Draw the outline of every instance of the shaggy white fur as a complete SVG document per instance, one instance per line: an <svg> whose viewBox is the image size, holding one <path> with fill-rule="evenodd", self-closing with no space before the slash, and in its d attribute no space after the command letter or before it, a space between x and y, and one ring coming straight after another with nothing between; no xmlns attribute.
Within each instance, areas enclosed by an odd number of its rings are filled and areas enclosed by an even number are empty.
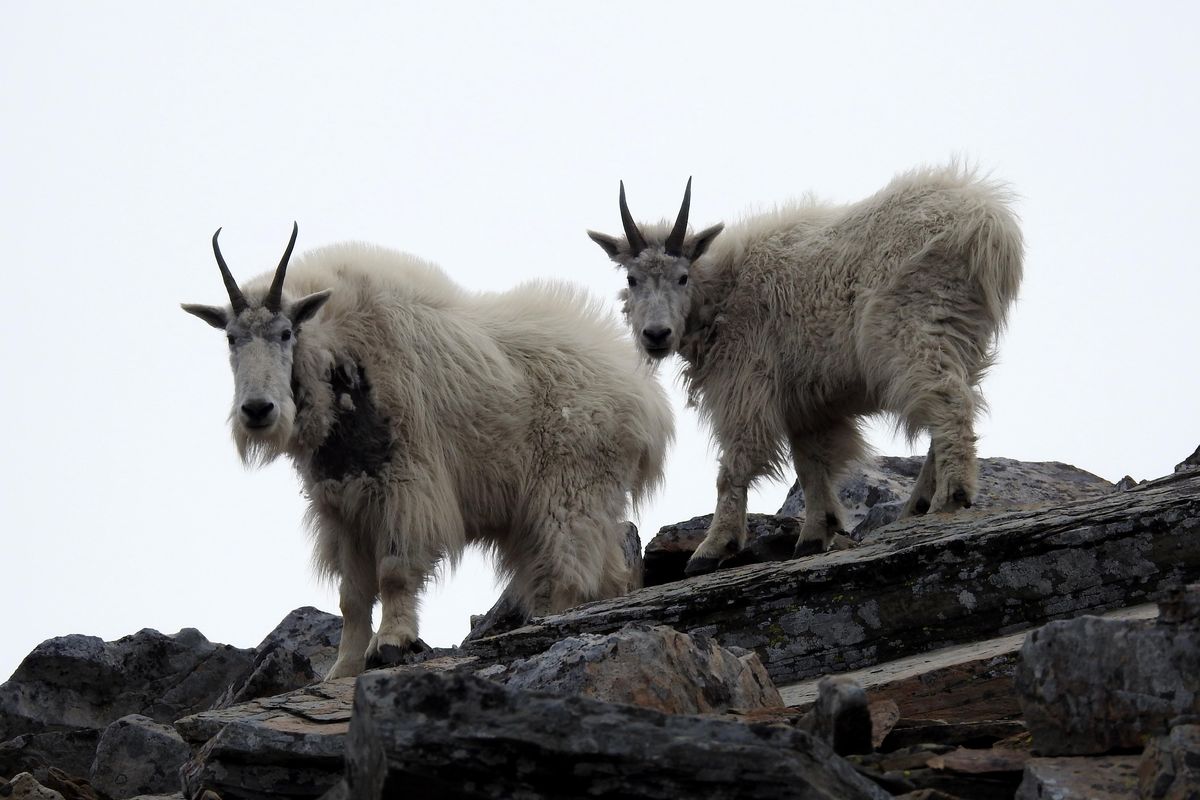
<svg viewBox="0 0 1200 800"><path fill-rule="evenodd" d="M706 539L689 564L690 574L711 570L746 538L746 488L763 475L780 475L789 449L807 504L797 554L825 548L843 527L843 513L834 491L842 469L865 449L857 418L882 411L895 415L910 437L929 431L932 446L905 515L970 506L976 491L974 417L984 403L978 387L1021 281L1023 244L1007 189L956 165L916 170L898 177L872 198L844 206L823 205L811 199L744 220L723 233L720 224L683 239L691 185L672 242L669 221L637 229L627 213L626 238L588 233L629 274L624 310L645 352L656 359L678 351L690 397L711 426L721 450L717 509Z"/></svg>
<svg viewBox="0 0 1200 800"><path fill-rule="evenodd" d="M238 448L248 463L289 455L303 478L315 540L315 564L322 573L339 579L344 626L339 655L329 677L355 675L368 663L395 662L417 637L416 596L440 562L454 563L468 542L491 546L528 609L539 614L626 592L641 580L627 569L621 546L626 507L659 484L672 429L671 410L662 390L615 320L577 289L558 283L530 283L500 294L476 294L460 289L436 267L411 256L362 244L339 244L307 253L289 269L278 312L270 311L268 272L243 288L247 309L185 306L229 334L238 389L231 419ZM377 597L384 604L379 632L372 637L370 614ZM276 414L273 426L255 427Z"/></svg>

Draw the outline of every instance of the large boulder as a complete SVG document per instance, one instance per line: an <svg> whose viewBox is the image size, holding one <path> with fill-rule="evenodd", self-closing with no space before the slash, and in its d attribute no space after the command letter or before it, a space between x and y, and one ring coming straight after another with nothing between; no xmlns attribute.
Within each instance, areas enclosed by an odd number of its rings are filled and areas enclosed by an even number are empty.
<svg viewBox="0 0 1200 800"><path fill-rule="evenodd" d="M1162 603L1158 621L1113 620L1087 616L1050 623L1026 637L1014 681L1036 750L1045 755L1085 755L1140 748L1148 736L1168 734L1172 721L1182 715L1200 715L1200 586L1177 592Z"/></svg>
<svg viewBox="0 0 1200 800"><path fill-rule="evenodd" d="M114 800L123 800L140 795L170 793L179 788L179 769L191 754L191 749L171 726L160 723L141 715L129 715L113 722L104 732L99 741L91 771L90 785Z"/></svg>
<svg viewBox="0 0 1200 800"><path fill-rule="evenodd" d="M706 636L689 636L669 628L632 624L613 634L571 636L556 643L545 652L511 665L507 670L493 672L489 677L500 679L513 688L545 691L557 694L586 696L609 702L628 703L671 713L709 713L783 706L783 701L757 656L749 652L733 653Z"/></svg>
<svg viewBox="0 0 1200 800"><path fill-rule="evenodd" d="M169 636L149 628L110 643L91 636L71 635L44 641L21 662L9 681L0 686L0 742L27 733L81 729L101 729L122 716L139 713L162 723L210 707L224 689L247 669L252 660L252 651L210 642L197 630L188 628Z"/></svg>

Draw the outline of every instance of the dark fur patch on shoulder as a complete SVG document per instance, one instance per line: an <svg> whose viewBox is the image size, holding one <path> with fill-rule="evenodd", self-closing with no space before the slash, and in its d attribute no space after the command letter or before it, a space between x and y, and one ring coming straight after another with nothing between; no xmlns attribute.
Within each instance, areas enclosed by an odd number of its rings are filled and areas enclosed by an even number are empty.
<svg viewBox="0 0 1200 800"><path fill-rule="evenodd" d="M340 369L333 370L330 382L334 397L333 407L337 416L327 436L313 456L313 468L319 480L338 480L360 474L377 475L390 460L393 441L386 418L380 415L370 396L370 385L363 369L359 366L356 380L352 380Z"/></svg>

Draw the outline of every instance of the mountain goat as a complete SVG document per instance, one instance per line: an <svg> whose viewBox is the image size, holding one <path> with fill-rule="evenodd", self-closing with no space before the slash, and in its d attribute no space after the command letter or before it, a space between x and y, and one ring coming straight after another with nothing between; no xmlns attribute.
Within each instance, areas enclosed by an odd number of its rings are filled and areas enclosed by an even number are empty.
<svg viewBox="0 0 1200 800"><path fill-rule="evenodd" d="M315 541L314 563L322 574L339 579L343 632L331 678L358 674L366 666L398 662L417 639L417 595L440 560L455 562L466 544L480 542L493 548L528 611L542 613L620 594L641 582L625 565L622 522L630 494L635 502L661 481L664 454L672 435L671 409L658 383L617 324L579 290L561 284L526 284L505 293L474 294L461 289L433 264L378 247L349 243L313 250L288 269L296 229L277 268L240 288L229 272L214 234L213 249L232 306L183 305L183 309L225 332L236 386L230 420L240 457L247 465L289 455L303 479ZM371 612L376 599L383 601L380 629L372 636Z"/></svg>
<svg viewBox="0 0 1200 800"><path fill-rule="evenodd" d="M653 360L678 352L691 401L710 424L721 449L717 507L705 539L688 563L688 574L708 572L745 542L747 487L764 475L779 476L788 445L806 501L806 516L796 548L797 556L826 548L843 529L844 513L834 493L841 469L865 450L857 418L882 411L896 416L910 438L928 430L932 444L904 516L971 506L977 488L973 419L984 401L977 386L994 357L994 343L1021 281L1023 241L1006 190L956 166L907 172L863 202L831 207L809 200L752 217L723 233L720 224L689 235L690 178L677 220L641 228L632 220L621 184L619 202L625 238L587 232L627 274L623 310L643 351Z"/></svg>

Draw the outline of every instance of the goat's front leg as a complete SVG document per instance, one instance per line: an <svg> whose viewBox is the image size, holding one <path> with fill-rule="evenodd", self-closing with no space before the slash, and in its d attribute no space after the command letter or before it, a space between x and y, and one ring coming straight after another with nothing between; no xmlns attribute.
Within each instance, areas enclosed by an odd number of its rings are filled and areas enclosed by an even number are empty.
<svg viewBox="0 0 1200 800"><path fill-rule="evenodd" d="M371 640L366 650L366 666L370 669L403 663L407 656L422 649L417 637L418 594L432 568L424 569L412 565L395 556L388 556L381 560L378 569L378 585L382 608L379 631Z"/></svg>
<svg viewBox="0 0 1200 800"><path fill-rule="evenodd" d="M365 652L372 635L371 615L374 603L374 587L363 586L351 576L343 575L340 585L340 609L344 620L336 660L325 679L330 679L356 676L362 672L365 664Z"/></svg>
<svg viewBox="0 0 1200 800"><path fill-rule="evenodd" d="M714 571L722 561L740 550L745 543L747 535L747 492L755 471L744 460L740 464L732 459L724 459L717 478L717 506L704 540L690 558L685 568L685 574L690 576L703 574Z"/></svg>

